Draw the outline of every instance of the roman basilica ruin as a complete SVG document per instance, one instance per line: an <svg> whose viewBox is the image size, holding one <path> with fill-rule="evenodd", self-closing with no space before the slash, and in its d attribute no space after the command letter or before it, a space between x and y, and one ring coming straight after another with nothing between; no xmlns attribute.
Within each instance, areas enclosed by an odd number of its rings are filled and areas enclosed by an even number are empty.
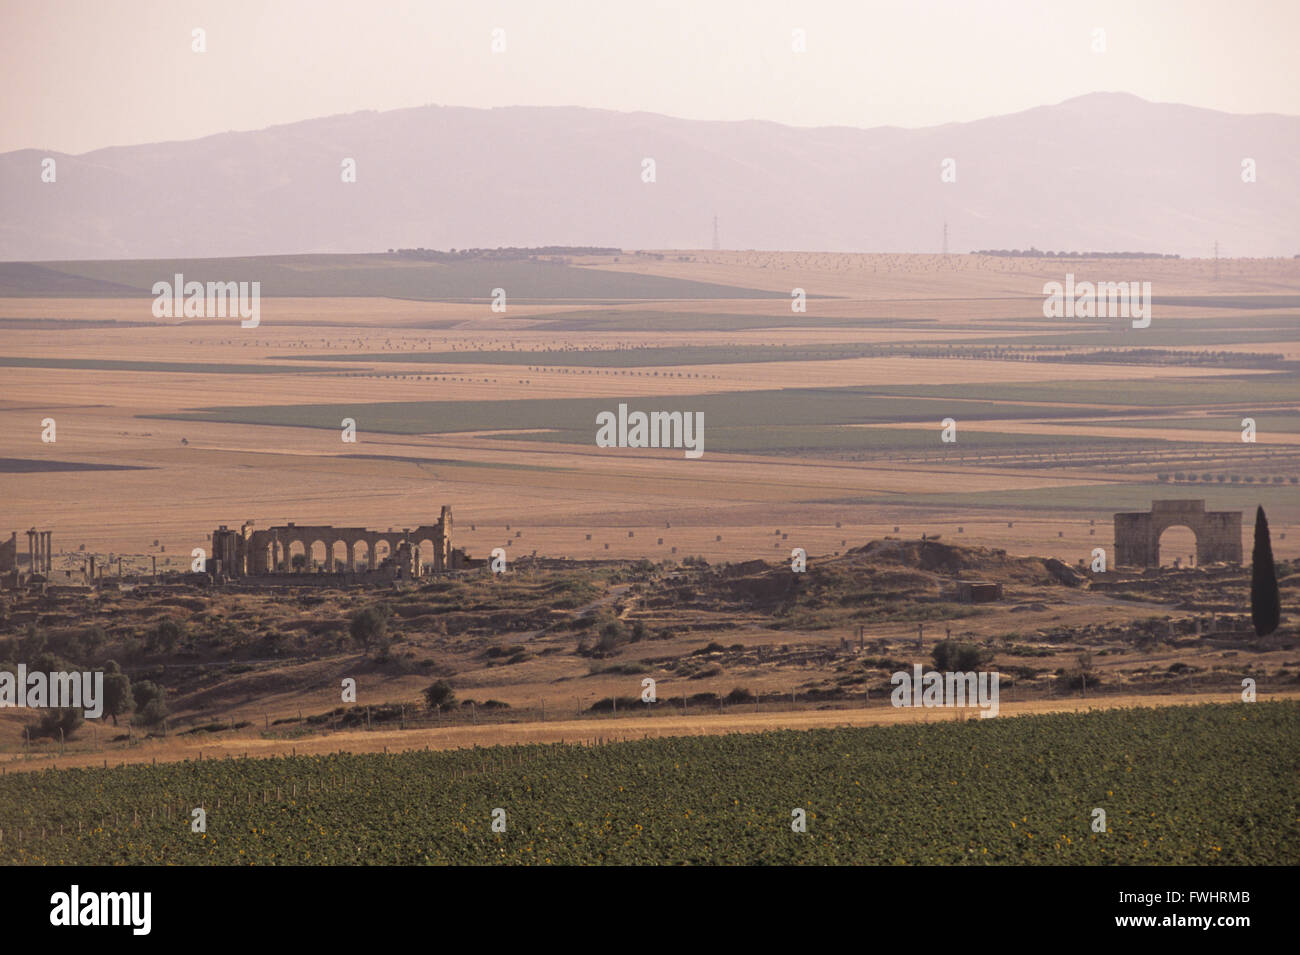
<svg viewBox="0 0 1300 955"><path fill-rule="evenodd" d="M366 574L379 573L403 580L458 569L466 565L465 552L452 546L452 515L450 506L443 506L438 522L400 530L375 531L364 528L287 524L255 530L248 522L235 531L223 525L212 533L212 550L207 561L207 572L230 579L311 572Z"/></svg>

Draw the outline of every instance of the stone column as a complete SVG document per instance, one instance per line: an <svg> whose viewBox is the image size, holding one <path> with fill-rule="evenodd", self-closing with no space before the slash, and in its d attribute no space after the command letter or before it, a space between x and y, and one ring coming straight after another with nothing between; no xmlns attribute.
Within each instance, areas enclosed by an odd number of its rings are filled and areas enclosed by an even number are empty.
<svg viewBox="0 0 1300 955"><path fill-rule="evenodd" d="M34 529L27 531L29 556L29 573L33 574L36 573L36 566L35 533Z"/></svg>

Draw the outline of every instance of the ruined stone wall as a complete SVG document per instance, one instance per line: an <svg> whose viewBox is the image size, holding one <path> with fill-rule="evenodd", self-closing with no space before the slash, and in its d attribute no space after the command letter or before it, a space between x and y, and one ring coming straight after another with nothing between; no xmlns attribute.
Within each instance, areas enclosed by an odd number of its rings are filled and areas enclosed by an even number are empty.
<svg viewBox="0 0 1300 955"><path fill-rule="evenodd" d="M420 576L426 571L441 572L452 568L455 564L451 542L451 508L444 505L438 523L403 530L373 531L365 528L290 524L255 530L246 525L237 533L223 526L213 534L213 557L219 561L223 572L231 576L261 576L282 572L293 572L292 558L299 553L306 554L309 568L314 547L319 544L325 555L325 571L334 573L375 571L385 559L404 576ZM381 557L375 552L382 543L387 552ZM338 544L343 545L344 555L336 554Z"/></svg>

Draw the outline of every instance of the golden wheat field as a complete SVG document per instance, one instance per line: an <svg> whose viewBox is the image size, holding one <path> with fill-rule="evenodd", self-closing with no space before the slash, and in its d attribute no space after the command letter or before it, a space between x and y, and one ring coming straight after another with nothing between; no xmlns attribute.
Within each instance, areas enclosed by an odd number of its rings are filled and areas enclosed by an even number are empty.
<svg viewBox="0 0 1300 955"><path fill-rule="evenodd" d="M906 396L916 386L945 386L955 399L1006 382L1038 387L1037 397L1001 399L1024 414L963 421L966 434L1040 435L1067 453L1072 439L1129 439L1168 449L1192 433L1160 426L1169 415L1235 413L1252 380L1277 376L1270 368L1079 360L1077 341L1052 349L1050 339L1068 339L1078 326L1042 317L1041 284L1061 272L1060 263L991 257L692 252L688 263L633 256L578 261L578 265L769 289L803 286L821 296L796 316L780 299L517 305L504 316L483 305L381 299L266 299L257 329L222 320L154 320L147 299L5 298L0 355L82 367L5 367L0 409L0 457L30 462L4 476L6 529L52 528L57 559L74 562L82 552L178 557L200 545L217 524L297 522L386 527L423 522L443 504L454 506L460 542L477 555L506 541L519 552L559 556L646 556L771 557L771 527L798 534L807 547L828 552L881 533L962 533L967 541L1054 553L1072 562L1109 535L1108 510L1139 508L1161 493L1157 478L1136 453L1120 466L1101 461L967 454L938 455L946 398ZM517 441L540 426L460 429L454 404L440 404L428 433L367 431L367 410L381 402L531 402L591 398L615 405L659 396L689 409L692 395L851 387L907 397L906 420L865 422L855 453L763 453L760 440L740 454L721 448L691 462L668 450L602 449L580 433L570 441ZM1297 264L1287 260L1225 261L1215 282L1203 260L1121 261L1070 266L1148 278L1169 296L1220 296L1226 304L1156 305L1157 329L1220 318L1241 324L1262 316L1297 324L1287 308L1243 310L1240 300L1300 290ZM897 346L899 354L603 367L566 364L566 354L643 349L814 348ZM321 428L151 418L214 406L354 406L360 436L354 445ZM1115 384L1071 403L1073 413L1130 411L1135 420L1114 428L1104 416L1068 421L1041 412L1061 381ZM1031 362L934 353L934 349L1029 335L1043 355ZM694 330L668 320L681 315L751 316L791 325ZM1176 403L1155 408L1124 400L1126 388L1165 381L1186 393ZM1213 349L1295 357L1299 332L1249 344L1215 341ZM933 445L873 451L872 443L887 431L933 432ZM1264 430L1246 452L1294 453L1297 432ZM1227 376L1246 385L1231 401L1197 399L1202 382ZM1229 456L1244 451L1236 428L1197 436ZM582 328L588 313L629 316L636 329ZM536 364L505 364L465 352L544 352ZM746 426L754 433L783 425L780 399ZM48 461L139 470L44 471ZM401 360L406 353L458 353L457 363ZM1300 397L1272 394L1259 410L1283 412ZM1274 519L1284 534L1300 514L1284 501ZM43 418L57 420L57 442L41 441ZM233 373L186 370L194 364L241 366ZM1274 543L1282 556L1296 553L1295 533ZM1195 342L1162 344L1166 354L1199 350ZM325 371L253 371L297 363ZM1287 478L1296 470L1291 456L1270 469ZM544 326L561 313L573 329Z"/></svg>

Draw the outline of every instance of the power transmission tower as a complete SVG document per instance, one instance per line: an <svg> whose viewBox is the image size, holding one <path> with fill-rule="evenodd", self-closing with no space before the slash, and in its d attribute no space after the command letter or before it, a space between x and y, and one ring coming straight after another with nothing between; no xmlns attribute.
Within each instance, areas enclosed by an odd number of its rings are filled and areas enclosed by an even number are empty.
<svg viewBox="0 0 1300 955"><path fill-rule="evenodd" d="M713 234L712 247L715 251L721 248L720 243L718 219L716 213L713 219Z"/></svg>

